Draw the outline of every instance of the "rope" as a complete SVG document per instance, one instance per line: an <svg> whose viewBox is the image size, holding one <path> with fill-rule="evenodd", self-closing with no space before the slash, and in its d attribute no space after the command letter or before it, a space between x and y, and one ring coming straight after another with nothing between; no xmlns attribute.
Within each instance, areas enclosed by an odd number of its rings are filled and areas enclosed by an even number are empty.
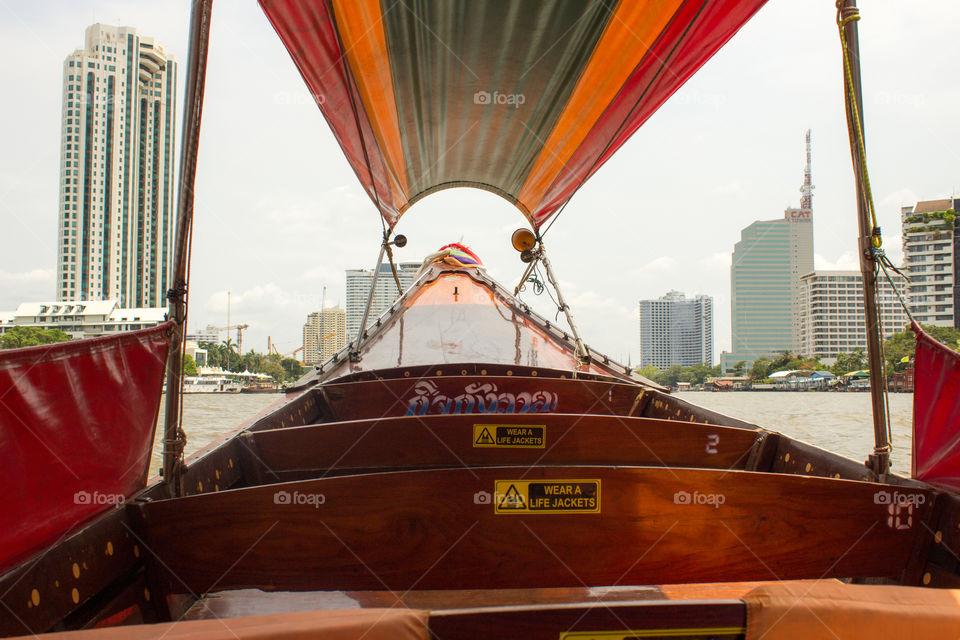
<svg viewBox="0 0 960 640"><path fill-rule="evenodd" d="M881 269L893 288L898 299L912 319L909 309L887 273L888 266L904 276L889 260L882 249L882 239L880 227L877 220L873 195L868 172L863 129L857 102L849 51L844 32L846 26L850 23L860 20L859 10L853 6L849 15L844 18L843 13L844 0L836 0L838 32L843 53L844 73L846 101L849 106L851 125L854 131L860 162L859 166L853 155L851 159L855 175L860 177L863 185L862 194L866 203L872 227L871 236L871 258L873 262L874 285L878 273ZM892 428L886 374L881 376L887 443L882 449L874 448L888 453L893 450ZM878 305L874 320L880 328L881 338L879 345L881 369L886 365L882 336L882 313Z"/></svg>
<svg viewBox="0 0 960 640"><path fill-rule="evenodd" d="M874 247L879 248L882 244L882 238L876 216L872 190L866 163L866 157L864 137L855 91L848 47L844 35L844 29L848 23L861 20L858 10L854 7L854 13L843 19L842 14L842 7L845 0L836 0L838 30L843 52L845 84L845 90L847 94L860 157L862 161L859 167L853 158L852 162L854 171L862 176L866 200L873 230L871 241Z"/></svg>
<svg viewBox="0 0 960 640"><path fill-rule="evenodd" d="M391 244L390 246L389 242L386 246L386 251L391 269L398 292L398 296L402 294L403 290L394 261ZM384 242L388 242L388 238L386 234L384 237Z"/></svg>

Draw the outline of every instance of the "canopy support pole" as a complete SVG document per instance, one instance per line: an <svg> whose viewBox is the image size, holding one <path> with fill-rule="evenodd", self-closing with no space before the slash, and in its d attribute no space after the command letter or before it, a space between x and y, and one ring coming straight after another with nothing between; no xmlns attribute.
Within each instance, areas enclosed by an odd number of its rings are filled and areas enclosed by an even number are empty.
<svg viewBox="0 0 960 640"><path fill-rule="evenodd" d="M349 352L349 360L355 363L361 359L360 352L360 348L366 331L366 327L374 296L381 266L383 262L384 256L390 243L388 237L385 235L382 242L378 257L376 266L373 273L370 291L367 300L361 324L353 344Z"/></svg>
<svg viewBox="0 0 960 640"><path fill-rule="evenodd" d="M575 356L576 362L576 366L574 370L574 378L581 368L589 363L589 354L580 336L572 315L569 305L566 303L555 276L544 245L542 239L540 240L539 257L544 266L547 278L557 294L557 299L560 308L563 312L573 335L576 347Z"/></svg>
<svg viewBox="0 0 960 640"><path fill-rule="evenodd" d="M844 75L846 116L857 190L859 260L863 283L864 309L867 336L867 352L870 371L871 397L875 438L875 449L866 462L881 483L885 481L890 462L890 449L885 374L882 347L882 325L877 303L877 261L874 251L874 236L879 237L880 229L872 224L865 171L863 109L857 20L860 16L855 0L838 0L838 22L842 31L844 47Z"/></svg>
<svg viewBox="0 0 960 640"><path fill-rule="evenodd" d="M166 294L169 302L168 317L175 321L169 351L166 374L166 395L162 474L168 490L172 496L182 496L183 456L186 437L181 425L182 411L181 402L184 349L183 339L187 321L187 291L194 206L194 193L199 137L203 102L212 0L194 0L191 15L187 82L181 148L181 160L178 184L178 201L174 260L172 266L172 286Z"/></svg>

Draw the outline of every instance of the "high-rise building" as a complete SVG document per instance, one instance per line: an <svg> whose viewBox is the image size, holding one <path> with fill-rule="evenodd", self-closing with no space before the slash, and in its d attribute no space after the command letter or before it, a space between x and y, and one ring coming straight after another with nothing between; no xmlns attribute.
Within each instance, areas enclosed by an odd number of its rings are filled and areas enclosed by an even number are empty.
<svg viewBox="0 0 960 640"><path fill-rule="evenodd" d="M687 367L702 363L712 367L713 361L713 297L698 295L691 299L686 298L683 293L673 290L656 300L641 300L639 304L641 367L652 366L663 369L676 365Z"/></svg>
<svg viewBox="0 0 960 640"><path fill-rule="evenodd" d="M321 311L308 314L306 323L303 328L303 360L305 364L311 365L326 361L330 357L346 345L346 315L344 310L339 308L328 308Z"/></svg>
<svg viewBox="0 0 960 640"><path fill-rule="evenodd" d="M960 280L957 276L960 269L960 221L955 217L960 205L960 197L937 200L917 202L915 206L902 208L902 236L905 274L911 279L907 287L910 308L916 320L923 324L960 328Z"/></svg>
<svg viewBox="0 0 960 640"><path fill-rule="evenodd" d="M801 277L803 309L801 316L801 341L799 352L805 356L819 356L827 365L840 354L868 348L863 302L863 281L859 271L836 271L816 270ZM881 332L884 340L908 326L909 320L892 287L885 278L880 278L877 303L881 314ZM892 274L892 279L898 288L903 292L906 282L900 275Z"/></svg>
<svg viewBox="0 0 960 640"><path fill-rule="evenodd" d="M800 208L786 208L782 220L756 221L741 231L741 240L735 245L731 266L731 317L732 339L731 352L721 353L721 369L725 372L731 371L741 360L748 369L756 359L783 351L800 351L800 317L802 309L800 277L814 270L810 131L806 133L807 157Z"/></svg>
<svg viewBox="0 0 960 640"><path fill-rule="evenodd" d="M163 307L170 283L175 214L173 169L175 161L176 62L157 41L139 34L135 28L94 24L86 29L84 48L74 51L64 61L63 80L57 283L57 300L118 300L121 307Z"/></svg>
<svg viewBox="0 0 960 640"><path fill-rule="evenodd" d="M346 271L346 322L347 340L352 341L358 333L369 294L373 275L373 270L354 269ZM380 271L368 320L368 325L390 306L402 292L398 290L389 263L380 265ZM414 281L422 263L418 262L401 262L396 264L397 273L403 290L407 290Z"/></svg>

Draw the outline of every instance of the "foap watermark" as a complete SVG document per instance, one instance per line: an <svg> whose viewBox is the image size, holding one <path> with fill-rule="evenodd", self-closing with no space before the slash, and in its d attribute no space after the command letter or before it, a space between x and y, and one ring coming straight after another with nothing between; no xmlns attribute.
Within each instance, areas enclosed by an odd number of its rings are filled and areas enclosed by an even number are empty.
<svg viewBox="0 0 960 640"><path fill-rule="evenodd" d="M501 105L512 106L516 108L525 103L526 99L524 94L502 93L498 91L488 92L483 90L475 92L473 99L474 103L478 105Z"/></svg>
<svg viewBox="0 0 960 640"><path fill-rule="evenodd" d="M874 493L874 503L880 505L906 505L919 506L925 504L926 496L923 494L902 493L897 491L890 492L882 490Z"/></svg>
<svg viewBox="0 0 960 640"><path fill-rule="evenodd" d="M493 497L491 493L486 491L479 491L474 493L473 500L475 504L481 505L492 504L492 499Z"/></svg>
<svg viewBox="0 0 960 640"><path fill-rule="evenodd" d="M680 490L673 495L674 503L680 505L709 505L718 509L721 505L725 503L725 494L720 494L702 493L698 491L690 492Z"/></svg>
<svg viewBox="0 0 960 640"><path fill-rule="evenodd" d="M104 505L117 506L123 503L125 499L124 493L102 493L98 491L89 492L82 490L74 493L74 503L78 505Z"/></svg>
<svg viewBox="0 0 960 640"><path fill-rule="evenodd" d="M274 493L274 503L280 505L310 505L319 510L319 506L325 503L325 495L321 493L302 493L298 491L290 492L281 490Z"/></svg>

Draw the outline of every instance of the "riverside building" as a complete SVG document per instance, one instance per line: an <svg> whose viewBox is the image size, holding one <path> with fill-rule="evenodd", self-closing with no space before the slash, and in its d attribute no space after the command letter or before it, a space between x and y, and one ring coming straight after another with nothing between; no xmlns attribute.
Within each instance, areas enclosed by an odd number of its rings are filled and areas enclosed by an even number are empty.
<svg viewBox="0 0 960 640"><path fill-rule="evenodd" d="M809 129L806 135L807 157L800 208L786 208L783 219L754 222L741 231L741 240L735 244L731 265L731 352L721 353L721 371L730 372L741 361L748 370L758 358L786 351L800 351L801 277L814 270L811 162L811 139Z"/></svg>
<svg viewBox="0 0 960 640"><path fill-rule="evenodd" d="M687 367L702 363L712 367L713 361L713 297L700 295L688 300L682 292L671 291L656 300L641 300L639 304L641 367L652 366L663 369L676 365Z"/></svg>
<svg viewBox="0 0 960 640"><path fill-rule="evenodd" d="M325 361L346 345L346 315L344 310L340 308L330 308L308 314L307 321L303 328L303 363L309 365L317 364Z"/></svg>
<svg viewBox="0 0 960 640"><path fill-rule="evenodd" d="M818 270L801 277L802 301L803 308L800 320L800 332L801 340L799 352L806 356L818 356L826 364L831 364L839 354L852 352L857 349L867 350L867 340L863 301L863 283L860 271L836 271ZM886 278L880 278L877 303L881 313L882 337L886 339L907 327L910 320ZM892 274L892 278L898 289L904 291L906 282L900 275Z"/></svg>
<svg viewBox="0 0 960 640"><path fill-rule="evenodd" d="M163 307L170 280L175 217L173 168L175 160L174 132L176 116L176 62L155 39L140 35L135 28L94 24L86 29L84 47L67 56L63 68L63 84L56 298L61 301L117 300L121 307Z"/></svg>
<svg viewBox="0 0 960 640"><path fill-rule="evenodd" d="M960 328L960 279L956 276L960 265L960 242L957 231L960 226L955 214L960 207L960 197L939 200L923 201L901 209L904 271L910 279L906 289L911 310L916 320L922 324Z"/></svg>
<svg viewBox="0 0 960 640"><path fill-rule="evenodd" d="M351 341L357 336L371 287L373 270L355 269L346 271L346 326L347 340ZM381 265L373 300L368 318L368 324L373 321L391 305L402 292L398 290L390 265L386 263ZM399 262L396 267L401 286L404 291L412 285L421 266L421 262Z"/></svg>
<svg viewBox="0 0 960 640"><path fill-rule="evenodd" d="M119 332L143 329L155 326L165 321L167 308L121 308L117 299L85 302L40 302L22 303L13 312L0 312L0 335L16 326L37 327L44 329L58 329L68 334L74 339L111 335Z"/></svg>

